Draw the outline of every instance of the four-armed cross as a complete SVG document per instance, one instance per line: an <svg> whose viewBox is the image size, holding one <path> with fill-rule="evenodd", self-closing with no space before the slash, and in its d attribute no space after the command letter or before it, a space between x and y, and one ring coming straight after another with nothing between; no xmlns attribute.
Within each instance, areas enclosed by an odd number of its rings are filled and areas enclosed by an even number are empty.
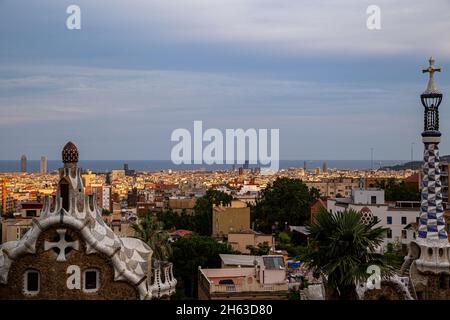
<svg viewBox="0 0 450 320"><path fill-rule="evenodd" d="M423 73L429 73L429 80L427 88L428 89L424 92L427 93L438 93L438 90L435 83L434 78L434 73L437 72L441 72L441 68L436 68L434 65L435 61L433 57L430 57L429 62L429 67L425 69L422 70Z"/></svg>
<svg viewBox="0 0 450 320"><path fill-rule="evenodd" d="M57 242L51 242L45 241L44 244L44 250L46 251L54 248L58 248L59 249L59 253L56 260L60 262L66 261L65 250L67 248L73 248L74 250L78 250L79 248L79 244L78 240L76 241L67 242L65 239L66 231L66 229L58 229L56 230L59 236L59 241Z"/></svg>

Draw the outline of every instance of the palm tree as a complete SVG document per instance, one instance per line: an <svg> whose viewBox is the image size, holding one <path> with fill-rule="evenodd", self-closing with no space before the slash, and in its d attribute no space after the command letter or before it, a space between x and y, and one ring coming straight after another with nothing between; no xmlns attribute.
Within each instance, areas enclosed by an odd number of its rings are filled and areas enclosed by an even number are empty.
<svg viewBox="0 0 450 320"><path fill-rule="evenodd" d="M155 217L150 214L139 220L138 224L132 222L131 226L135 232L135 236L143 241L149 245L153 251L153 257L158 260L162 261L166 261L170 258L172 254L172 250L169 241L169 235L167 231L163 230L163 224Z"/></svg>
<svg viewBox="0 0 450 320"><path fill-rule="evenodd" d="M353 209L349 209L333 214L323 209L318 212L315 222L307 226L311 240L306 251L302 255L302 260L317 274L324 276L327 299L336 299L353 300L357 299L356 290L356 282L361 281L366 281L369 275L366 271L369 265L378 265L385 275L389 275L392 269L386 265L382 255L375 252L376 248L381 245L387 229L374 226L379 222L375 217L370 223L364 224L361 220L361 214Z"/></svg>

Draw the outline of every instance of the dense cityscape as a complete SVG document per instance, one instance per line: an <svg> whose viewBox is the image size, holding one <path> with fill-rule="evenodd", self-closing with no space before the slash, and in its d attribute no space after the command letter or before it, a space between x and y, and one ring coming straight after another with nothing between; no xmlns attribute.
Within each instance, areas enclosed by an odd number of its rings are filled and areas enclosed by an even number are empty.
<svg viewBox="0 0 450 320"><path fill-rule="evenodd" d="M418 170L368 169L364 170L328 168L325 160L321 168L285 168L273 175L261 175L258 168L251 168L246 164L232 170L221 171L191 170L187 171L165 170L154 172L137 172L124 163L124 168L106 173L97 173L86 170L80 171L84 195L92 199L100 210L102 218L118 237L141 237L152 249L158 259L175 261L174 269L178 284L175 298L184 299L325 299L323 283L306 267L301 258L307 247L309 233L305 227L322 208L336 213L342 206L363 212L368 222L379 218L379 225L388 229L378 250L389 255L393 262L398 264L410 241L416 237L419 208L419 174ZM0 173L2 203L2 243L20 240L33 225L33 218L38 218L43 210L45 199L57 197L60 178L58 172L46 172L46 158L41 159L40 173L28 173L26 155L21 160L21 172ZM264 266L273 263L284 267L274 272L273 279L262 280L252 271L255 261ZM254 286L229 280L241 281L243 267L248 268L246 278L254 278ZM184 246L188 246L195 259L176 264L184 259L189 259ZM212 255L199 258L206 247ZM442 170L448 172L448 163L442 163ZM193 263L195 268L187 269L182 266ZM275 216L274 210L287 211ZM149 233L159 234L155 241Z"/></svg>
<svg viewBox="0 0 450 320"><path fill-rule="evenodd" d="M29 2L0 0L0 151L0 304L24 317L53 313L58 318L81 312L83 317L94 317L85 307L90 304L107 319L106 310L118 317L135 317L137 308L144 308L144 317L211 318L277 318L283 310L289 316L315 316L336 306L348 314L392 313L373 306L374 301L450 300L450 115L446 98L450 89L450 73L445 70L450 61L450 47L444 38L450 27L448 1L383 1L379 4L325 1L225 0L204 1L190 0L112 1L107 3L79 0L72 4L47 0ZM405 306L397 302L406 312L443 313L444 308ZM63 312L51 311L56 299ZM373 301L348 305L345 301ZM46 309L46 313L37 311L38 304ZM31 303L25 308L14 303ZM311 305L312 313L302 308Z"/></svg>

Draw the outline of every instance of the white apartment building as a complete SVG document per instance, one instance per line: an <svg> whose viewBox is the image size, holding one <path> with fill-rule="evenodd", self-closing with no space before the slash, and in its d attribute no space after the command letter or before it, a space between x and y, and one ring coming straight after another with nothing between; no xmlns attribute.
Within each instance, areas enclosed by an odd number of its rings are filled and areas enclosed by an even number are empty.
<svg viewBox="0 0 450 320"><path fill-rule="evenodd" d="M332 214L346 209L353 209L362 213L365 221L378 217L379 223L377 225L388 229L384 242L384 249L388 243L396 243L409 244L416 236L416 232L414 227L417 223L420 211L420 202L399 202L389 203L385 202L384 190L376 189L365 189L353 188L349 198L331 199L327 199L327 208Z"/></svg>

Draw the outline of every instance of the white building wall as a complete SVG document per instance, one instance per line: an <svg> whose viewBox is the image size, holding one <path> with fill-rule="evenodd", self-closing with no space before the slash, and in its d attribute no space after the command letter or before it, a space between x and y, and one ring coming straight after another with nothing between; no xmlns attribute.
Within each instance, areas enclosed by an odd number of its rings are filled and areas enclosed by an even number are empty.
<svg viewBox="0 0 450 320"><path fill-rule="evenodd" d="M408 244L416 237L415 232L407 230L403 231L408 224L416 222L419 215L419 209L397 209L390 207L387 205L373 205L367 204L363 205L359 204L348 204L348 208L360 211L364 208L368 208L372 212L373 216L378 218L379 222L377 225L384 228L388 228L391 230L391 234L387 234L384 240L384 247L389 243L397 243ZM334 213L345 210L345 207L337 205L335 199L329 199L327 202L327 207L330 212Z"/></svg>
<svg viewBox="0 0 450 320"><path fill-rule="evenodd" d="M352 192L352 202L356 204L377 204L379 205L384 204L385 200L385 195L384 190L371 190L357 189L353 189Z"/></svg>

